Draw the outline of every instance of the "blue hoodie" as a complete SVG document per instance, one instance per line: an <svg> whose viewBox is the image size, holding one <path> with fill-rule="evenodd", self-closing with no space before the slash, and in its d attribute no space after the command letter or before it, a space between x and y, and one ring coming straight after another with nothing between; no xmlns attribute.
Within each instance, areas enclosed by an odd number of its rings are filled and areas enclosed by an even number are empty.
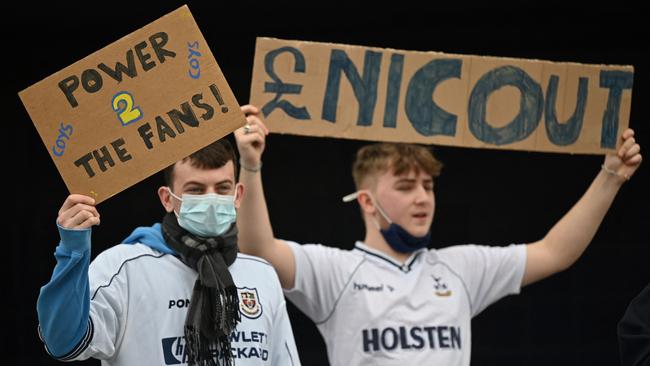
<svg viewBox="0 0 650 366"><path fill-rule="evenodd" d="M54 253L57 263L54 269L50 282L41 288L37 303L37 308L39 323L39 333L46 346L48 353L54 357L63 360L74 358L74 354L69 354L81 342L85 339L89 328L90 289L89 287L88 272L90 261L91 239L91 229L67 229L57 225L61 240ZM166 245L161 230L161 225L157 223L149 227L138 227L122 242L126 244L140 243L166 254L177 255L174 251Z"/></svg>
<svg viewBox="0 0 650 366"><path fill-rule="evenodd" d="M160 223L156 223L150 227L138 227L122 242L125 244L131 244L140 243L148 246L163 253L168 254L176 255L175 251L167 246L163 237Z"/></svg>

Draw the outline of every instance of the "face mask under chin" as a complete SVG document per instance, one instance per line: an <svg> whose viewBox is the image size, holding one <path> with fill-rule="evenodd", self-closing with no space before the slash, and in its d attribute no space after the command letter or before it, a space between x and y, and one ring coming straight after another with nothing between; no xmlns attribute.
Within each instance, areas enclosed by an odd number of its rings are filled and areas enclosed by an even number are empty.
<svg viewBox="0 0 650 366"><path fill-rule="evenodd" d="M369 191L358 191L354 193L346 196L342 199L347 202L356 198L359 193L363 192L369 195L369 196L374 203L380 215L388 222L389 226L385 229L381 229L376 217L374 221L377 228L385 240L393 250L402 253L411 253L420 249L427 247L430 242L431 234L430 230L423 236L414 236L401 226L393 222L388 216L378 202Z"/></svg>
<svg viewBox="0 0 650 366"><path fill-rule="evenodd" d="M399 225L392 222L386 229L380 229L380 232L391 248L400 253L410 253L427 247L430 242L431 234L430 230L423 236L415 236L411 234L405 229Z"/></svg>

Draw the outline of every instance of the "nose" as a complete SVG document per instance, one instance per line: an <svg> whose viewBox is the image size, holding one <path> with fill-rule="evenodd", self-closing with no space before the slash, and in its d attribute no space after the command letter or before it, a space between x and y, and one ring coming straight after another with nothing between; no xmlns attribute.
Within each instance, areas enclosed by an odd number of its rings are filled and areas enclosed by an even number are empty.
<svg viewBox="0 0 650 366"><path fill-rule="evenodd" d="M419 205L424 204L432 200L432 193L431 191L426 189L423 185L418 185L418 186L415 193L415 203Z"/></svg>

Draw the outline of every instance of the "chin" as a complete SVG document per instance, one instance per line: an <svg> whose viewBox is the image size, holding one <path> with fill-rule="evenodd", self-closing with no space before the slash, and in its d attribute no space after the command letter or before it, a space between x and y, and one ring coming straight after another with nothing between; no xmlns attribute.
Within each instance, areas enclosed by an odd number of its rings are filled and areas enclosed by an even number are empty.
<svg viewBox="0 0 650 366"><path fill-rule="evenodd" d="M419 227L418 228L412 229L408 229L407 231L412 235L416 237L421 237L425 236L428 232L428 228L426 229Z"/></svg>

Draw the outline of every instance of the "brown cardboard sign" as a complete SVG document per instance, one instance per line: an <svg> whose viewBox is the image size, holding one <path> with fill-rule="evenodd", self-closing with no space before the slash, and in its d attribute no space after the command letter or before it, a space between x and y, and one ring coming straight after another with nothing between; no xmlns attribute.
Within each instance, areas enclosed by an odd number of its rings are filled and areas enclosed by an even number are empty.
<svg viewBox="0 0 650 366"><path fill-rule="evenodd" d="M88 195L100 202L226 135L245 123L245 118L217 63L187 6L183 6L155 21L20 92L19 95L70 192Z"/></svg>
<svg viewBox="0 0 650 366"><path fill-rule="evenodd" d="M379 141L407 142L485 148L592 154L602 154L617 147L619 134L629 125L633 71L633 66L586 65L574 63L423 52L266 38L257 38L250 102L261 107L268 126L272 132Z"/></svg>

